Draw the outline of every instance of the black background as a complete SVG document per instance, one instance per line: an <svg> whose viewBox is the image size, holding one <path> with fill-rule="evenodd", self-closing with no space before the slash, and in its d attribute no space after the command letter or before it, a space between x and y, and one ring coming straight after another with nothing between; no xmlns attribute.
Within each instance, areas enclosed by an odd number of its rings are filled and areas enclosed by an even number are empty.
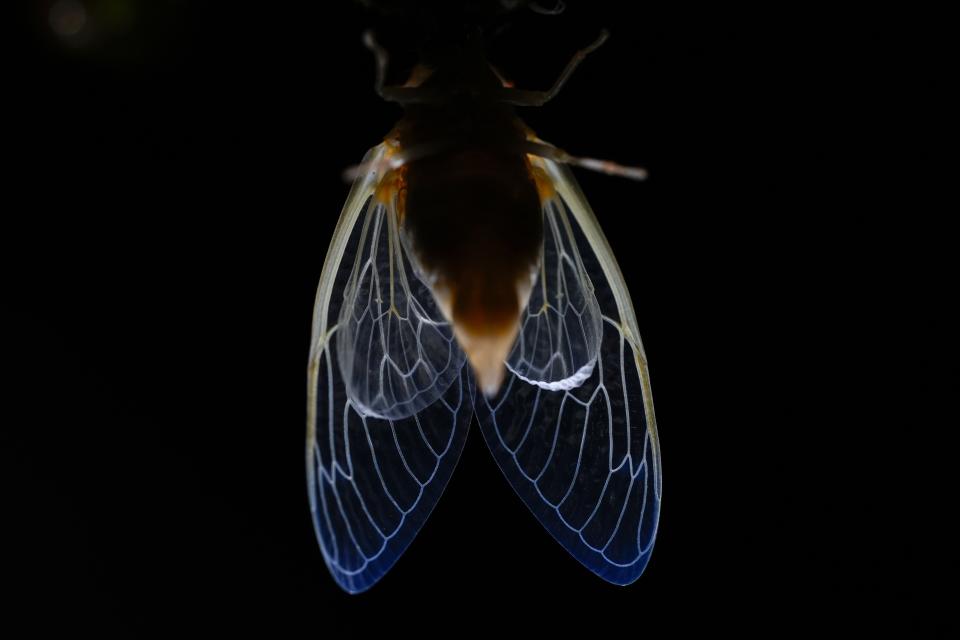
<svg viewBox="0 0 960 640"><path fill-rule="evenodd" d="M508 487L475 429L452 481L428 523L392 571L366 595L347 597L327 575L310 523L303 469L305 375L313 299L326 248L347 191L340 172L380 140L400 114L372 92L373 62L359 35L378 20L353 3L126 2L88 4L90 34L63 38L50 29L46 2L26 9L12 80L14 186L21 189L4 239L13 325L3 349L15 375L12 416L3 432L6 534L12 535L6 575L27 607L18 608L26 624L128 630L299 630L314 637L337 628L449 633L530 625L543 633L585 624L608 630L699 632L731 626L761 632L812 625L870 602L881 560L860 558L844 523L873 513L873 497L840 504L830 489L836 427L856 412L860 387L845 385L843 403L820 374L846 376L859 356L856 326L839 309L865 294L857 275L837 270L837 255L864 231L869 214L851 206L857 171L845 172L851 191L826 195L835 161L865 140L873 116L849 96L874 90L880 33L867 15L849 23L830 13L657 10L638 3L574 3L558 18L521 11L491 49L491 59L520 86L545 88L577 49L609 27L612 39L586 61L553 104L520 114L545 139L572 152L648 167L646 184L578 173L625 273L649 359L663 452L664 500L656 551L644 576L630 588L608 586L577 564L543 531ZM412 59L410 39L388 19L380 21L399 78ZM115 6L128 7L130 20L110 19Z"/></svg>

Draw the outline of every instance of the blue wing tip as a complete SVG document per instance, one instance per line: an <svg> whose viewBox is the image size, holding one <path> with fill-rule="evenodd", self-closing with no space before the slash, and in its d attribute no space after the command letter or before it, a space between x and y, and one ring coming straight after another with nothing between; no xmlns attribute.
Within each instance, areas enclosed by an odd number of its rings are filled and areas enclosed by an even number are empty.
<svg viewBox="0 0 960 640"><path fill-rule="evenodd" d="M651 549L640 556L634 564L627 567L621 567L613 565L605 565L597 567L591 567L584 562L585 566L598 576L610 584L622 587L626 587L631 585L637 581L644 573L649 562L651 554Z"/></svg>
<svg viewBox="0 0 960 640"><path fill-rule="evenodd" d="M357 595L365 592L379 582L386 572L382 572L378 574L367 574L363 573L352 575L346 574L338 568L328 564L328 568L337 585L346 593L350 595Z"/></svg>

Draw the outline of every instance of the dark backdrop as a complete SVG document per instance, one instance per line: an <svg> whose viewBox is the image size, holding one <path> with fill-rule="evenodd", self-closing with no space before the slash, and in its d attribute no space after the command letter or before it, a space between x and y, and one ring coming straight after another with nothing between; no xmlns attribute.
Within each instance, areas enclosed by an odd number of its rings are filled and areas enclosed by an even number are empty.
<svg viewBox="0 0 960 640"><path fill-rule="evenodd" d="M448 489L421 534L391 572L367 595L347 597L329 579L312 531L304 483L305 372L314 292L329 239L348 188L339 176L386 133L400 113L372 93L373 63L359 35L377 20L352 3L117 2L37 2L23 12L10 93L14 164L5 257L14 327L3 345L15 379L3 437L9 569L27 623L124 629L298 629L314 637L340 627L455 633L458 627L512 630L519 620L545 632L588 623L598 633L704 632L730 624L761 632L810 623L865 599L873 575L849 570L851 544L838 523L872 503L836 505L827 489L831 430L848 412L815 377L824 365L823 323L851 332L835 305L858 290L818 290L820 273L846 228L817 185L831 153L823 131L854 112L840 97L878 73L856 53L871 44L870 22L852 28L822 15L654 9L640 3L574 3L558 18L519 12L490 55L519 86L547 87L574 51L607 26L613 35L548 107L521 113L541 137L574 152L648 167L646 184L578 173L615 251L633 295L650 365L663 453L664 499L657 546L645 575L628 589L607 585L582 568L546 534L508 487L475 429ZM410 39L388 19L381 23L400 72L412 59ZM87 20L77 34L74 12L85 4ZM844 353L827 368L846 368L853 355Z"/></svg>

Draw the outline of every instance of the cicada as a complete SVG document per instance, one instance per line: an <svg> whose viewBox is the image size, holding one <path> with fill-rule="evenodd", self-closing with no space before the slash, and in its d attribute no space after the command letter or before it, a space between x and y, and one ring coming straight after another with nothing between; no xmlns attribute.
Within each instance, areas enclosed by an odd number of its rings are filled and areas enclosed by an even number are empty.
<svg viewBox="0 0 960 640"><path fill-rule="evenodd" d="M366 42L378 57L377 91L384 98L402 105L405 114L392 131L354 169L355 179L330 243L316 297L308 371L307 477L310 507L323 558L337 584L351 594L369 589L391 568L427 520L453 472L474 417L497 464L524 503L552 536L588 569L609 582L628 585L639 577L648 563L656 535L661 498L661 464L647 363L629 293L612 251L568 165L574 165L639 178L642 170L570 155L538 138L516 115L515 106L541 106L554 96L578 64L604 37L578 53L550 91L513 89L488 62L477 38L466 38L416 70L404 86L384 86L386 53L369 35Z"/></svg>

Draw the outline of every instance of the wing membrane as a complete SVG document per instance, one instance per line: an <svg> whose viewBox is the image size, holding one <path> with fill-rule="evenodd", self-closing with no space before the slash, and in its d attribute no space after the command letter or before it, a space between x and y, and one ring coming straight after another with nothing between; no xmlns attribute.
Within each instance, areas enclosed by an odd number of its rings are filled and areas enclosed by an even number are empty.
<svg viewBox="0 0 960 640"><path fill-rule="evenodd" d="M522 380L548 390L571 389L580 385L590 376L598 357L601 332L601 316L591 281L581 260L572 229L558 202L547 202L544 212L544 243L538 276L532 289L515 345L507 360L507 369Z"/></svg>
<svg viewBox="0 0 960 640"><path fill-rule="evenodd" d="M628 584L638 578L648 562L656 534L661 494L660 458L647 364L630 298L621 273L589 207L569 170L549 160L532 159L549 177L557 194L545 205L545 216L568 226L586 274L595 291L600 314L599 358L584 380L567 388L529 384L514 368L499 395L489 400L479 393L475 402L485 440L510 483L547 530L575 557L594 573L615 584Z"/></svg>
<svg viewBox="0 0 960 640"><path fill-rule="evenodd" d="M439 309L428 287L421 279L400 239L394 200L385 203L372 202L362 226L357 253L340 312L337 352L341 373L357 410L369 416L387 419L402 419L413 415L436 401L457 379L466 357L456 342L451 328Z"/></svg>
<svg viewBox="0 0 960 640"><path fill-rule="evenodd" d="M377 175L369 174L357 179L343 210L326 259L317 294L308 376L307 479L311 513L325 562L337 583L349 593L366 590L386 573L411 542L440 497L459 458L473 414L474 385L468 367L454 363L452 380L409 415L390 419L372 414L356 397L341 372L358 370L337 362L341 353L342 335L350 335L352 344L358 331L357 301L363 294L368 302L389 282L379 282L371 274L389 274L389 263L377 262L382 243L392 242L388 208L376 202ZM384 344L400 345L392 353L415 359L423 347L423 327L392 343L384 336ZM371 335L399 331L395 325L370 321L366 330ZM383 146L373 149L363 161L373 166L384 151ZM408 313L419 303L395 301L393 306ZM409 280L393 290L413 291L414 285ZM365 322L376 316L359 314Z"/></svg>

